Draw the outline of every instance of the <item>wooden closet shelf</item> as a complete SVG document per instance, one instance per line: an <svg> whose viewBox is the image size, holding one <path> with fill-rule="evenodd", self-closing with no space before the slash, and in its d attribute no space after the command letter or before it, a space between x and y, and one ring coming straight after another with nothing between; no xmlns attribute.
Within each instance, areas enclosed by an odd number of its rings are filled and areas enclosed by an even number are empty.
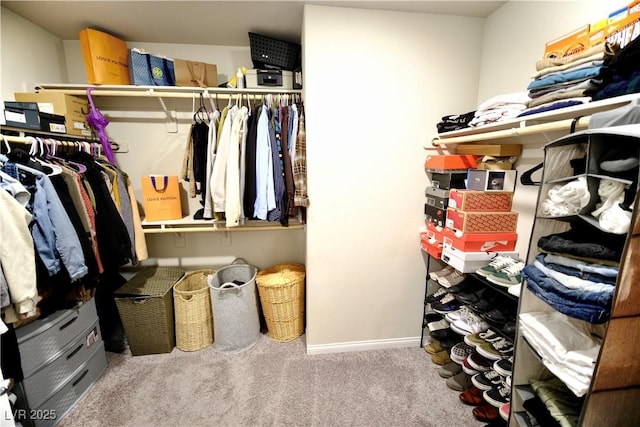
<svg viewBox="0 0 640 427"><path fill-rule="evenodd" d="M268 231L299 230L304 229L305 225L296 220L290 219L287 227L283 226L278 222L274 222L255 220L249 220L245 222L237 227L226 227L225 221L205 220L195 220L190 217L186 217L178 220L158 221L142 221L143 230L145 234L173 233L194 232L229 232L252 231Z"/></svg>
<svg viewBox="0 0 640 427"><path fill-rule="evenodd" d="M111 85L85 85L63 84L40 84L35 87L36 92L59 92L71 95L85 95L88 88L93 87L92 96L144 97L169 98L191 98L195 95L208 93L213 94L234 96L243 95L286 94L301 94L303 90L297 89L280 89L276 87L265 89L241 89L212 87L208 88L194 87L158 86Z"/></svg>
<svg viewBox="0 0 640 427"><path fill-rule="evenodd" d="M423 147L430 150L435 147L461 143L478 142L497 139L515 138L549 132L557 132L570 130L575 121L575 130L581 130L587 128L591 114L622 107L637 99L640 99L640 94L636 93L580 105L514 118L483 126L465 128L439 134ZM520 139L519 143L523 143Z"/></svg>

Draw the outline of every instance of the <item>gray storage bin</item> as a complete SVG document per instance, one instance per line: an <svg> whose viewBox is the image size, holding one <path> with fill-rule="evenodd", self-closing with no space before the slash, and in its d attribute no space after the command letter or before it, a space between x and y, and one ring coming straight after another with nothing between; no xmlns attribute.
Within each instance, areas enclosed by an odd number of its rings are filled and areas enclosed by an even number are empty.
<svg viewBox="0 0 640 427"><path fill-rule="evenodd" d="M217 271L209 278L214 320L214 347L220 352L241 352L249 349L257 342L260 332L260 327L258 311L258 299L255 282L257 268L246 263L242 263L235 263L224 267Z"/></svg>

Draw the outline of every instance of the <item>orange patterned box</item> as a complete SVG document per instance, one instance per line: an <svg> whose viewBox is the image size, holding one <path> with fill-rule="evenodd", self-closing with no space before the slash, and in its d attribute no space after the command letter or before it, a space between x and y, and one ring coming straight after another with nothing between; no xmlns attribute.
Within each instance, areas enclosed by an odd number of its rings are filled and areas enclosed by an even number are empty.
<svg viewBox="0 0 640 427"><path fill-rule="evenodd" d="M558 58L568 56L582 51L589 47L590 24L586 24L560 37L545 44L545 49L544 58Z"/></svg>
<svg viewBox="0 0 640 427"><path fill-rule="evenodd" d="M449 208L447 211L446 226L466 233L484 233L507 232L515 232L517 227L518 213L513 211L507 212L470 212L462 211L457 209Z"/></svg>
<svg viewBox="0 0 640 427"><path fill-rule="evenodd" d="M507 251L511 251L515 250L517 239L517 233L512 232L504 233L465 233L445 227L443 231L443 246L456 249L465 252Z"/></svg>
<svg viewBox="0 0 640 427"><path fill-rule="evenodd" d="M457 209L464 211L506 212L511 211L513 192L499 192L501 191L490 192L462 189L450 189L449 196L448 206Z"/></svg>

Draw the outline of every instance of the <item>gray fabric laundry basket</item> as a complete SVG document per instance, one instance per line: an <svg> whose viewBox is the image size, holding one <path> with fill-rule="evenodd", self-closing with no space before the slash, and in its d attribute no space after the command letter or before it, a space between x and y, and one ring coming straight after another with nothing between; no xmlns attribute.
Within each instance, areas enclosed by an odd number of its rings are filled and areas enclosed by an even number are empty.
<svg viewBox="0 0 640 427"><path fill-rule="evenodd" d="M214 326L214 349L223 352L241 352L249 349L257 342L260 332L260 327L258 309L258 299L255 280L257 272L257 268L246 263L237 263L238 259L230 265L221 268L208 278L213 308ZM242 282L242 284L232 283L235 281Z"/></svg>

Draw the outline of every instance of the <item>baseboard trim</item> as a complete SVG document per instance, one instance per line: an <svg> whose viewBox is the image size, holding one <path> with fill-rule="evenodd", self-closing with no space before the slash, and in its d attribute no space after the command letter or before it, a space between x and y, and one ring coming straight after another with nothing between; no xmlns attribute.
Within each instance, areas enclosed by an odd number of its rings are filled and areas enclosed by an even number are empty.
<svg viewBox="0 0 640 427"><path fill-rule="evenodd" d="M412 346L419 347L420 343L420 337L409 337L405 338L390 339L378 340L372 340L352 342L347 342L327 344L319 344L317 345L307 344L307 354L312 355L332 353L376 350L397 348L412 347Z"/></svg>

